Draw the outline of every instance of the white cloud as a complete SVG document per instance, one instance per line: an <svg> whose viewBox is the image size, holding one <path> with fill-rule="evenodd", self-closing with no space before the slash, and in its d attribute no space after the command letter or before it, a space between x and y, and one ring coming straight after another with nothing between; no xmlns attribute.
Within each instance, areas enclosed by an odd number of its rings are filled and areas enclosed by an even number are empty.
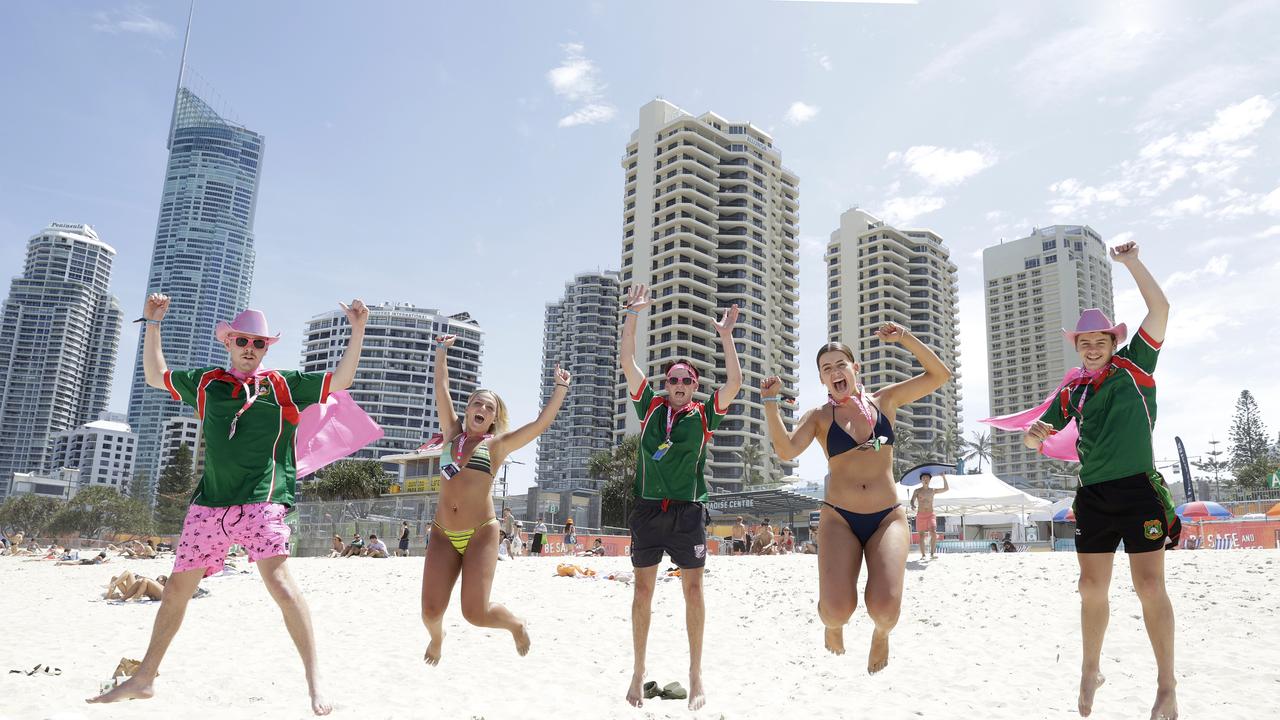
<svg viewBox="0 0 1280 720"><path fill-rule="evenodd" d="M815 46L811 46L805 50L805 54L825 71L830 71L834 68L829 55L819 49Z"/></svg>
<svg viewBox="0 0 1280 720"><path fill-rule="evenodd" d="M1015 36L1022 30L1021 22L1008 15L1002 15L986 26L949 47L931 61L915 75L915 82L926 82L941 77L955 75L959 66L972 56L981 52L1005 39Z"/></svg>
<svg viewBox="0 0 1280 720"><path fill-rule="evenodd" d="M1273 225L1255 234L1254 237L1262 239L1271 237L1280 236L1280 225Z"/></svg>
<svg viewBox="0 0 1280 720"><path fill-rule="evenodd" d="M1171 274L1162 285L1162 289L1168 292L1180 285L1189 283L1193 284L1202 278L1211 277L1221 278L1228 275L1228 268L1230 260L1230 255L1212 256L1205 265L1188 271L1178 271Z"/></svg>
<svg viewBox="0 0 1280 720"><path fill-rule="evenodd" d="M933 146L913 146L903 153L893 152L888 155L887 163L902 162L910 172L915 174L933 186L949 186L956 185L990 167L998 160L993 152L974 150L955 150Z"/></svg>
<svg viewBox="0 0 1280 720"><path fill-rule="evenodd" d="M796 101L791 104L783 119L788 123L797 126L812 120L819 113L820 108L816 106L807 104L801 101Z"/></svg>
<svg viewBox="0 0 1280 720"><path fill-rule="evenodd" d="M1053 196L1049 202L1051 213L1061 218L1075 216L1087 210L1095 212L1107 207L1124 207L1152 203L1184 180L1195 180L1198 192L1155 214L1165 218L1191 214L1228 219L1265 210L1267 199L1224 185L1236 175L1243 161L1254 156L1256 147L1250 143L1275 112L1276 103L1260 95L1219 109L1212 120L1196 131L1168 133L1143 145L1133 159L1123 161L1111 170L1115 178L1098 185L1089 185L1075 178L1069 178L1050 184L1049 189ZM1208 196L1205 189L1219 186L1217 199ZM1274 200L1280 207L1280 196Z"/></svg>
<svg viewBox="0 0 1280 720"><path fill-rule="evenodd" d="M946 205L946 199L937 196L927 195L916 195L918 196L896 197L886 200L882 213L886 222L896 225L907 225L911 223L917 218L940 209Z"/></svg>
<svg viewBox="0 0 1280 720"><path fill-rule="evenodd" d="M134 33L163 38L173 37L174 33L173 27L161 20L148 16L143 7L134 5L124 10L100 11L95 13L92 27L94 31L113 34L126 33Z"/></svg>
<svg viewBox="0 0 1280 720"><path fill-rule="evenodd" d="M603 97L607 86L600 78L600 72L595 63L584 55L584 46L580 43L569 43L562 46L566 56L560 65L547 72L547 79L555 94L573 103L581 103L581 107L559 120L558 127L571 127L579 125L607 122L616 116L616 108Z"/></svg>

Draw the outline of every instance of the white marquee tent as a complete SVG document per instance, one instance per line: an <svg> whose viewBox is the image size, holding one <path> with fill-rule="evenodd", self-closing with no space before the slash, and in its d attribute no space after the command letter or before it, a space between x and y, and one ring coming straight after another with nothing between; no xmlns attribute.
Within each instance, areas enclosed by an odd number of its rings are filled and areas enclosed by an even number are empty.
<svg viewBox="0 0 1280 720"><path fill-rule="evenodd" d="M1017 516L1016 526L1021 528L1021 517L1030 512L1042 511L1053 505L1049 501L1029 494L1006 483L991 473L959 475L945 475L950 490L934 496L934 510L937 515L960 516L963 526L966 517L992 514ZM910 494L915 488L899 486L898 492L902 503L908 507ZM931 487L940 488L942 484L942 477L932 478Z"/></svg>

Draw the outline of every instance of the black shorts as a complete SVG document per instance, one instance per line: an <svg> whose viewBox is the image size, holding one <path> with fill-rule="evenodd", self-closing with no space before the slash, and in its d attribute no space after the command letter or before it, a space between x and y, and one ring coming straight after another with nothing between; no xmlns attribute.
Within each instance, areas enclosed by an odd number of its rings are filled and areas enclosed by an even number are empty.
<svg viewBox="0 0 1280 720"><path fill-rule="evenodd" d="M746 541L741 539L733 539L732 542L732 550L735 552L746 552L747 548Z"/></svg>
<svg viewBox="0 0 1280 720"><path fill-rule="evenodd" d="M399 540L399 550L403 551L407 551L409 548L409 541L406 537Z"/></svg>
<svg viewBox="0 0 1280 720"><path fill-rule="evenodd" d="M1180 523L1173 511L1172 501L1158 474L1153 480L1146 472L1114 480L1082 486L1077 491L1073 507L1076 518L1075 543L1077 553L1114 553L1122 539L1127 554L1155 551L1176 543L1181 530Z"/></svg>
<svg viewBox="0 0 1280 720"><path fill-rule="evenodd" d="M678 567L689 569L705 567L706 557L706 527L709 517L702 503L679 501L639 500L629 519L631 534L631 558L633 567L644 568L660 564L664 550ZM664 511L664 501L668 505Z"/></svg>

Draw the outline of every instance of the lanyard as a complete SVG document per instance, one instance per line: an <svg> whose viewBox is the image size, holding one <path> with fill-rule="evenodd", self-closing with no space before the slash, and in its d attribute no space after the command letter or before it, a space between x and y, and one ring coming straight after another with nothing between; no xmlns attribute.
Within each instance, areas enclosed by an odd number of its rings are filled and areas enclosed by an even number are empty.
<svg viewBox="0 0 1280 720"><path fill-rule="evenodd" d="M870 411L866 406L870 403L864 399L865 386L857 386L858 393L850 397L849 400L853 400L866 420L868 424L873 430L874 436L875 419ZM829 402L834 407L838 407L844 405L848 400L841 402L836 400L829 395Z"/></svg>
<svg viewBox="0 0 1280 720"><path fill-rule="evenodd" d="M239 417L251 407L261 394L264 394L266 377L262 376L253 379L255 387L252 391L248 382L242 382L241 386L244 390L246 394L246 400L243 405L236 413L231 422L228 438L229 440L234 438Z"/></svg>
<svg viewBox="0 0 1280 720"><path fill-rule="evenodd" d="M461 444L458 443L456 438L453 444L452 459L456 462L462 460L465 453L465 445L468 439L468 434L464 431L458 436L461 440ZM490 434L486 434L482 436L482 441L493 436Z"/></svg>
<svg viewBox="0 0 1280 720"><path fill-rule="evenodd" d="M665 443L669 444L674 423L679 416L693 407L695 402L691 401L678 409L673 409L669 403L667 407L666 426L666 434Z"/></svg>

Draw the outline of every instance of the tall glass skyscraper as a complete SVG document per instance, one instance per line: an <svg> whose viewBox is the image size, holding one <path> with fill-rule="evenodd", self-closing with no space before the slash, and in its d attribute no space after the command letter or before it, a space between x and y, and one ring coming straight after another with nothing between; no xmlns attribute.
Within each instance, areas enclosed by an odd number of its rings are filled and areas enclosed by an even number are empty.
<svg viewBox="0 0 1280 720"><path fill-rule="evenodd" d="M23 275L13 279L9 296L0 307L0 500L6 496L14 472L48 471L53 435L97 419L108 403L122 320L120 306L108 289L116 250L102 241L89 225L54 223L29 239Z"/></svg>
<svg viewBox="0 0 1280 720"><path fill-rule="evenodd" d="M219 365L226 362L226 351L213 335L216 321L231 318L248 305L255 262L253 226L264 141L263 136L221 116L180 81L175 100L163 194L146 293L166 293L172 301L165 319L163 338L165 357L171 369ZM127 420L139 437L136 470L147 474L154 485L163 424L172 417L190 415L188 411L165 392L147 387L142 364L142 336L139 337Z"/></svg>

